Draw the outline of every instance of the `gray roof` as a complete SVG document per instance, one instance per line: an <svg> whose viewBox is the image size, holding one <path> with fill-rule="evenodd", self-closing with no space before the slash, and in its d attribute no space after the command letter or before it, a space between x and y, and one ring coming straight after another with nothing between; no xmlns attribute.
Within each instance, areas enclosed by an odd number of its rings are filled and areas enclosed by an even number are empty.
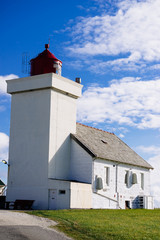
<svg viewBox="0 0 160 240"><path fill-rule="evenodd" d="M146 168L150 169L154 168L135 152L126 144L114 134L101 130L91 127L78 123L77 124L76 134L71 134L72 138L86 150L92 157L101 158L101 159L114 161L120 163L128 164Z"/></svg>

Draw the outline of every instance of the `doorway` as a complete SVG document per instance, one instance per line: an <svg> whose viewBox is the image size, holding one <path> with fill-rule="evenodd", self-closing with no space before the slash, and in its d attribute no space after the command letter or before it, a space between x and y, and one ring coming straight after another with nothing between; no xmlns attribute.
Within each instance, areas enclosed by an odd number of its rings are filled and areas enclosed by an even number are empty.
<svg viewBox="0 0 160 240"><path fill-rule="evenodd" d="M53 210L57 209L57 189L49 189L49 210Z"/></svg>
<svg viewBox="0 0 160 240"><path fill-rule="evenodd" d="M131 209L130 205L130 201L125 201L125 209Z"/></svg>

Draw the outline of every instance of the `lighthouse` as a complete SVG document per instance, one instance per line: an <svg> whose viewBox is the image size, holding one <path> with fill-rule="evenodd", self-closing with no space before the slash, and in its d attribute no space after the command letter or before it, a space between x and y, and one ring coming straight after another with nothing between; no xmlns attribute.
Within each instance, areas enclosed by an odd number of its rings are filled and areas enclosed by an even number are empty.
<svg viewBox="0 0 160 240"><path fill-rule="evenodd" d="M76 132L76 116L77 100L81 95L82 85L78 83L61 76L61 72L62 62L59 60L48 50L49 46L45 45L46 49L35 58L31 60L31 76L7 81L7 92L12 95L11 108L10 134L9 155L9 167L7 201L14 201L17 199L34 199L34 208L48 209L48 198L50 189L55 189L55 180L61 180L57 183L61 185L63 180L69 180L70 148L70 134Z"/></svg>

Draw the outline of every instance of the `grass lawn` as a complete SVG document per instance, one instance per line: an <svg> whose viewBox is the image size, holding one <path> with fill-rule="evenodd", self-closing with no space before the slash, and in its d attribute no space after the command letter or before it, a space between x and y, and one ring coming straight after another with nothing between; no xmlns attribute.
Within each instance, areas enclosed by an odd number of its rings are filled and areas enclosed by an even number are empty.
<svg viewBox="0 0 160 240"><path fill-rule="evenodd" d="M43 217L49 218L58 222L59 224L55 227L62 231L72 238L79 240L87 240L91 239L100 240L146 240L160 240L160 209L154 210L137 209L135 210L45 210L37 211L39 210L31 211L27 212L27 213Z"/></svg>

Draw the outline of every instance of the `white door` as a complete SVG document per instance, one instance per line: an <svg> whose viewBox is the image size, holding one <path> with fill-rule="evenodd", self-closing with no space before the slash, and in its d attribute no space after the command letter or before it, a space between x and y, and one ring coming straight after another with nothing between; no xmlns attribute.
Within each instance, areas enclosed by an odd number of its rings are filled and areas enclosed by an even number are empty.
<svg viewBox="0 0 160 240"><path fill-rule="evenodd" d="M49 210L51 210L54 209L52 210L57 209L57 189L50 189L49 192Z"/></svg>
<svg viewBox="0 0 160 240"><path fill-rule="evenodd" d="M153 209L154 208L153 203L153 197L152 196L148 196L147 199L147 204L148 202L147 206L148 204L147 209Z"/></svg>

